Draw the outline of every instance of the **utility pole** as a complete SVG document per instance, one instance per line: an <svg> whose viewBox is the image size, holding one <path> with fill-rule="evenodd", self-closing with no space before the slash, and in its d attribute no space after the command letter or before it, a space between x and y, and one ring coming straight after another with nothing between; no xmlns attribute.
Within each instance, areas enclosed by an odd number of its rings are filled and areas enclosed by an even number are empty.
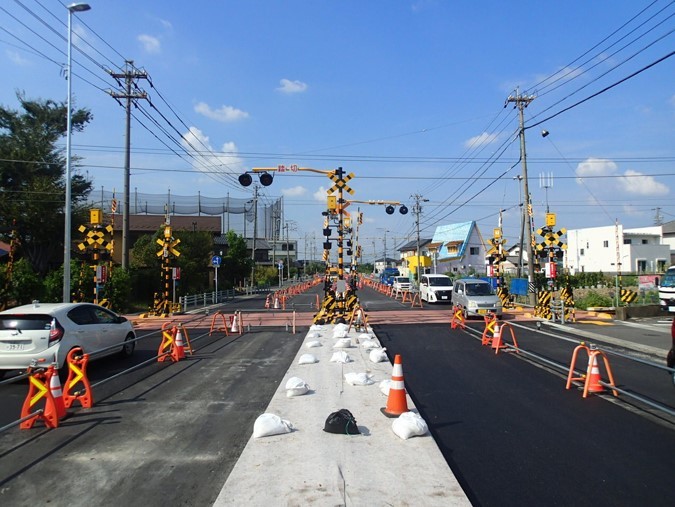
<svg viewBox="0 0 675 507"><path fill-rule="evenodd" d="M256 241L257 231L257 219L258 197L258 185L254 185L254 196L253 200L254 212L253 237L252 242L252 258L251 281L251 287L254 288L255 262Z"/></svg>
<svg viewBox="0 0 675 507"><path fill-rule="evenodd" d="M421 195L417 194L411 195L411 199L414 199L415 203L413 206L412 210L416 217L416 275L415 279L419 287L420 275L420 270L421 266L420 259L420 217L422 210L421 202L429 202L429 199L424 199Z"/></svg>
<svg viewBox="0 0 675 507"><path fill-rule="evenodd" d="M524 201L525 205L522 213L527 213L529 218L527 229L528 282L528 292L530 305L534 306L536 303L536 292L530 288L534 286L534 260L532 242L532 227L529 225L531 221L532 211L528 182L524 118L524 110L536 97L532 95L528 96L523 96L516 90L516 95L510 95L507 99L505 105L512 102L514 103L519 112L519 126L520 148Z"/></svg>
<svg viewBox="0 0 675 507"><path fill-rule="evenodd" d="M120 73L116 73L109 71L110 75L117 80L120 86L123 86L119 80L124 78L124 92L114 92L110 90L108 92L114 99L126 99L126 119L124 176L123 209L122 248L122 269L128 269L129 265L129 236L130 192L130 144L131 104L133 99L147 99L147 93L142 90L132 93L132 84L139 79L148 79L147 71L136 69L132 60L126 60L124 72Z"/></svg>

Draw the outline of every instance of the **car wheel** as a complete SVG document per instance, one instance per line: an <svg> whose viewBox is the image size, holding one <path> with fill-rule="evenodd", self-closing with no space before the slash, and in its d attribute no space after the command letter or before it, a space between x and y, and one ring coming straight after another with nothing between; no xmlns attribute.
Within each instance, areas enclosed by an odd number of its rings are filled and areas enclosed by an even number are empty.
<svg viewBox="0 0 675 507"><path fill-rule="evenodd" d="M126 336L121 352L120 350L120 356L126 358L131 357L134 353L136 342L134 341L134 337L131 333Z"/></svg>

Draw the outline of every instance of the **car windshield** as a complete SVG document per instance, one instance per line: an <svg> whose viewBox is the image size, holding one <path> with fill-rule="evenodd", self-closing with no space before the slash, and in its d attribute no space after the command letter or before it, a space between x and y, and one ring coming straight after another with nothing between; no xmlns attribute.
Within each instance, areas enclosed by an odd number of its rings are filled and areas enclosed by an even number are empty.
<svg viewBox="0 0 675 507"><path fill-rule="evenodd" d="M445 277L433 277L429 278L429 285L432 286L450 286L451 284L450 279Z"/></svg>
<svg viewBox="0 0 675 507"><path fill-rule="evenodd" d="M660 284L663 287L675 287L675 269L668 269L668 270L663 277Z"/></svg>
<svg viewBox="0 0 675 507"><path fill-rule="evenodd" d="M395 281L398 283L409 283L409 282L408 278L404 277L396 277Z"/></svg>
<svg viewBox="0 0 675 507"><path fill-rule="evenodd" d="M489 284L485 283L474 283L472 284L466 284L466 294L470 296L487 296L493 294L492 288Z"/></svg>

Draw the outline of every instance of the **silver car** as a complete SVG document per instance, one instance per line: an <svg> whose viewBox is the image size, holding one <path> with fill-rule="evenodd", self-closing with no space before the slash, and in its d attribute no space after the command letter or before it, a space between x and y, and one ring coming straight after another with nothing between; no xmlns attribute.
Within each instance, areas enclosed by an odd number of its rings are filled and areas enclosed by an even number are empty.
<svg viewBox="0 0 675 507"><path fill-rule="evenodd" d="M474 316L484 316L490 313L494 313L498 316L502 316L502 306L500 298L497 296L492 287L487 281L473 278L456 280L453 286L452 295L452 303L462 308L465 317Z"/></svg>
<svg viewBox="0 0 675 507"><path fill-rule="evenodd" d="M132 325L126 318L98 305L87 303L37 303L21 306L0 312L0 378L9 370L24 370L34 361L46 366L56 361L61 368L66 364L67 353L75 347L80 347L86 353L95 353L96 358L114 354L119 354L124 357L130 356L134 353L136 336Z"/></svg>

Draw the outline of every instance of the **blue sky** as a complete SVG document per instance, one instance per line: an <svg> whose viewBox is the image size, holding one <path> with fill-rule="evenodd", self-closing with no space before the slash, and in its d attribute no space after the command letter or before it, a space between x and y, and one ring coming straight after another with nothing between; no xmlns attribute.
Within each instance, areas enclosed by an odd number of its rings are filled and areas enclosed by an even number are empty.
<svg viewBox="0 0 675 507"><path fill-rule="evenodd" d="M475 219L487 240L502 208L507 247L515 243L520 230L519 204L521 197L517 110L504 101L516 91L535 98L525 110L529 185L537 227L542 227L547 204L558 216L557 226L570 229L613 224L616 219L627 228L653 225L657 207L664 221L675 220L675 58L666 58L674 49L675 2L620 0L506 3L499 1L240 1L236 2L119 0L115 2L90 1L91 10L74 16L74 66L73 93L77 106L91 109L95 120L73 139L73 152L98 189L123 191L124 109L104 91L118 87L103 69L120 72L126 58L145 70L152 81L138 80L154 107L141 100L133 113L147 125L132 122L131 189L147 193L250 198L252 191L236 184L236 176L250 168L282 164L328 170L341 166L354 174L352 200L396 200L412 208L412 194L424 197L420 236L430 238L437 226ZM16 108L16 89L33 98L65 100L66 2L43 0L7 0L0 7L0 60L3 70L0 104ZM260 190L264 202L283 195L292 238L320 237L329 180L318 173L278 174L272 186ZM365 221L360 233L366 261L379 251L386 230L388 249L416 236L414 215L387 215L381 206L360 205Z"/></svg>

